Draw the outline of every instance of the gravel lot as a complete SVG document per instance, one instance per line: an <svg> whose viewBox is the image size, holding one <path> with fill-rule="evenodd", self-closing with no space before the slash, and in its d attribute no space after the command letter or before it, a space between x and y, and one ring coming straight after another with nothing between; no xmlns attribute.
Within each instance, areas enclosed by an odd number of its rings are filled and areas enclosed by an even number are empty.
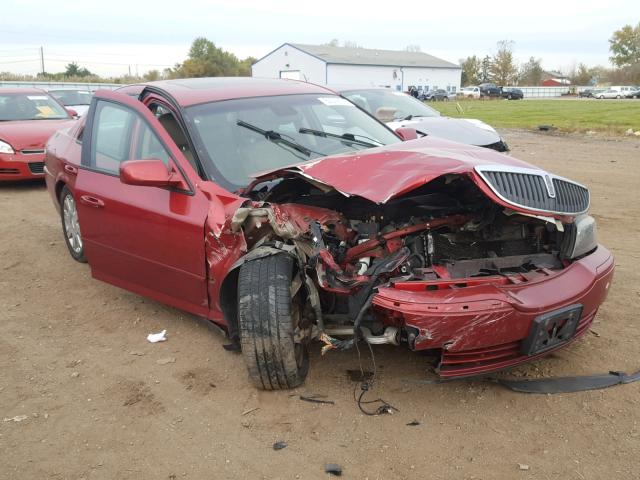
<svg viewBox="0 0 640 480"><path fill-rule="evenodd" d="M305 385L291 392L258 392L249 384L242 357L222 350L223 338L184 313L91 279L88 266L76 263L67 254L58 219L42 184L0 186L0 479L127 479L326 478L324 463L342 464L344 478L371 479L419 478L440 479L638 479L640 475L640 383L592 392L547 396L516 394L489 382L467 381L439 385L415 383L430 376L428 358L400 348L376 348L376 360L382 370L371 398L382 397L400 410L394 415L370 418L360 413L353 400L353 386L344 371L359 367L356 352L333 352L320 359L318 344L313 348L311 372ZM566 375L640 369L640 334L637 305L640 301L640 140L534 134L520 131L505 131L514 155L590 186L592 193L592 212L599 222L600 239L616 254L617 270L611 293L596 319L592 332L562 352L509 373L521 376ZM303 393L325 394L335 405L317 405L299 400ZM147 344L146 334L167 328L168 342ZM272 443L284 440L289 446L275 452ZM406 426L415 419L419 426Z"/></svg>

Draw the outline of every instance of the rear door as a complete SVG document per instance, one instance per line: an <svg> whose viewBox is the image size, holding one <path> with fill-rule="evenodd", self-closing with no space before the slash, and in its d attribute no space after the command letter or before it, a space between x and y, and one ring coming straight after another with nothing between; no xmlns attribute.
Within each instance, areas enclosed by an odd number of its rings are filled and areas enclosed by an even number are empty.
<svg viewBox="0 0 640 480"><path fill-rule="evenodd" d="M94 277L200 315L206 315L208 311L205 262L204 226L210 203L194 186L197 176L180 151L149 110L137 100L121 93L99 91L95 96L84 133L82 160L75 185L75 191L81 228L87 257ZM119 169L121 163L128 160L140 160L152 158L163 160L168 170L178 172L185 181L185 189L127 185L120 182Z"/></svg>

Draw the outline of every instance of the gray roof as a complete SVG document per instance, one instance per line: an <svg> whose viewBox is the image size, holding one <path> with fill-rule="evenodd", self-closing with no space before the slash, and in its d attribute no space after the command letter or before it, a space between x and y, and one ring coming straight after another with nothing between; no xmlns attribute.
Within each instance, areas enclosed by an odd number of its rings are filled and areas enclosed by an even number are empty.
<svg viewBox="0 0 640 480"><path fill-rule="evenodd" d="M327 45L309 45L305 44L289 43L292 46L329 63L340 64L392 66L401 67L420 67L443 68L453 68L460 69L459 65L444 60L422 52L415 52L356 48L338 47Z"/></svg>

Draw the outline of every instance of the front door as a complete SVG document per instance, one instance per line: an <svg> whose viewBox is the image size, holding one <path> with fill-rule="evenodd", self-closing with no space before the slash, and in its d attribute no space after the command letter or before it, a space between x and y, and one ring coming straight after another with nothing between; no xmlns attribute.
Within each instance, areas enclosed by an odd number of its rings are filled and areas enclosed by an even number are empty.
<svg viewBox="0 0 640 480"><path fill-rule="evenodd" d="M200 315L207 315L208 309L205 257L204 226L210 203L199 190L193 188L194 172L180 151L149 110L140 102L126 95L112 92L99 92L95 97L88 119L83 145L82 162L75 184L75 192L86 255L94 277ZM161 159L169 169L183 176L184 189L127 185L120 182L119 169L121 163L128 160Z"/></svg>

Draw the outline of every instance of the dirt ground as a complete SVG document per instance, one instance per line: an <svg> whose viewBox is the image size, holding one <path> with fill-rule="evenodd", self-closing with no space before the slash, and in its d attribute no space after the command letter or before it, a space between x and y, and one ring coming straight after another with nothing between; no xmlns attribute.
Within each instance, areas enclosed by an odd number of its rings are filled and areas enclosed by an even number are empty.
<svg viewBox="0 0 640 480"><path fill-rule="evenodd" d="M303 386L291 392L259 392L249 384L242 356L221 349L226 340L186 314L92 279L87 265L78 264L67 254L58 218L43 185L0 185L0 479L325 479L324 463L342 464L345 479L640 479L640 383L591 392L546 396L513 393L493 383L475 380L440 384L415 383L432 376L429 359L400 348L375 348L380 374L372 397L382 397L400 410L396 414L374 417L362 415L353 400L353 385L344 372L359 367L356 351L332 352L321 359L318 344L313 347L310 376ZM640 140L575 136L553 136L508 130L505 135L516 156L588 185L592 192L592 214L598 219L600 240L616 254L617 269L613 289L596 319L592 333L553 356L510 372L523 377L599 373L611 370L635 371L640 368L640 334L637 305L640 301ZM299 400L303 393L323 394L335 405L318 405ZM167 328L168 342L148 344L146 334ZM274 452L272 444L284 440L288 447ZM419 426L406 426L415 419Z"/></svg>

